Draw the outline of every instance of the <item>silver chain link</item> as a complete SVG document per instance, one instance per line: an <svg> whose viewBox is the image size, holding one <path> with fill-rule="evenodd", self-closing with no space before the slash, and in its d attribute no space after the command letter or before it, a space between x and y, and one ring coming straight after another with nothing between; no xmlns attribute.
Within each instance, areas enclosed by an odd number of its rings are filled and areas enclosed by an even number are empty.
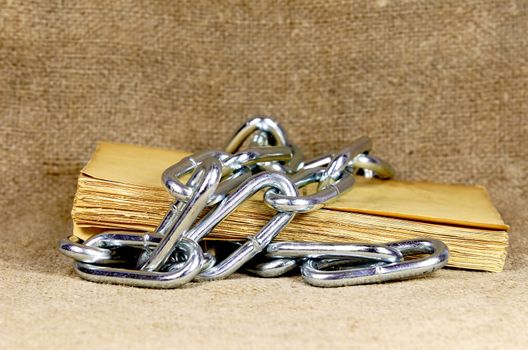
<svg viewBox="0 0 528 350"><path fill-rule="evenodd" d="M374 177L388 179L394 176L394 169L386 162L370 154L373 145L369 137L362 136L340 151L305 161L301 150L290 142L285 131L275 120L265 117L256 117L245 122L235 133L223 151L214 150L198 152L169 167L162 175L162 182L174 200L155 232L141 235L117 231L106 231L83 242L73 238L62 240L59 244L59 251L75 260L74 270L83 278L92 281L156 288L174 288L195 280L209 280L226 278L234 272L243 270L261 277L277 277L299 268L304 279L309 284L322 287L331 287L369 283L408 278L432 272L446 265L449 254L447 247L439 240L419 239L383 244L320 243L314 242L271 242L288 225L297 213L306 213L323 207L353 187L355 176ZM199 244L214 228L250 197L264 189L264 203L278 212L264 226L244 243L237 243L233 252L220 262ZM301 196L299 189L314 183L318 189L313 193ZM429 254L424 258L404 260L404 255ZM211 208L201 220L196 219L207 205ZM182 183L180 177L191 174L186 184Z"/></svg>

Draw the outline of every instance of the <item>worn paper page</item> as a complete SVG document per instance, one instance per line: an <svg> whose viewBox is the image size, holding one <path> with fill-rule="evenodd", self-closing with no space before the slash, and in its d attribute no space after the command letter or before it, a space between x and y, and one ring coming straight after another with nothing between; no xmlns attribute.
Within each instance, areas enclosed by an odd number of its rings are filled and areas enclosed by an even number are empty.
<svg viewBox="0 0 528 350"><path fill-rule="evenodd" d="M392 180L364 179L358 177L356 184L353 189L324 208L415 220L502 230L508 230L500 215L490 200L487 190L481 186L476 186L441 184L428 182L408 182Z"/></svg>
<svg viewBox="0 0 528 350"><path fill-rule="evenodd" d="M172 150L136 145L124 144L105 142L100 142L90 160L81 172L92 177L109 181L152 187L162 187L161 176L164 170L177 162L184 157L190 154L189 152Z"/></svg>

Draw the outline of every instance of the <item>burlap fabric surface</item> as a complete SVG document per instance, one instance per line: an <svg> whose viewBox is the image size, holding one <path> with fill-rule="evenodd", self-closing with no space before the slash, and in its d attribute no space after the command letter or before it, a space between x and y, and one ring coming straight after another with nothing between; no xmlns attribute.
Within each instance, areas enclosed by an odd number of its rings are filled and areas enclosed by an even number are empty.
<svg viewBox="0 0 528 350"><path fill-rule="evenodd" d="M251 2L41 2L0 2L0 177L2 182L0 264L0 348L145 348L242 347L421 348L425 346L469 348L524 348L527 342L528 300L527 176L528 168L528 5L526 1L377 1ZM69 212L78 174L99 139L194 150L222 146L241 121L255 114L273 115L286 127L292 138L311 156L341 147L357 135L368 134L374 139L376 152L396 165L400 178L486 185L512 231L506 270L498 274L443 269L432 276L413 281L323 290L304 284L300 278L261 279L238 275L220 282L194 283L177 290L150 290L85 282L73 274L70 260L57 254L56 242L70 233Z"/></svg>

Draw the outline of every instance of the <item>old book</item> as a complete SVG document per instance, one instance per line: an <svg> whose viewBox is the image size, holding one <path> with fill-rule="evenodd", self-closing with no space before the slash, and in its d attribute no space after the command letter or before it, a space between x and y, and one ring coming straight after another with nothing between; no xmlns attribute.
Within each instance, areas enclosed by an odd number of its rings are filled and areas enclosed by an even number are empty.
<svg viewBox="0 0 528 350"><path fill-rule="evenodd" d="M449 266L460 268L498 272L503 270L508 242L507 227L493 205L485 188L478 186L452 185L432 183L358 179L354 188L336 201L317 211L296 216L288 227L277 236L276 240L335 242L365 242L380 243L417 237L428 237L443 240L451 250ZM190 153L178 151L132 145L101 142L97 147L90 161L81 172L72 210L75 235L82 239L107 229L116 229L142 232L154 231L173 199L162 186L160 178L162 171ZM242 205L211 232L207 239L242 239L255 233L275 212L262 202L260 193Z"/></svg>

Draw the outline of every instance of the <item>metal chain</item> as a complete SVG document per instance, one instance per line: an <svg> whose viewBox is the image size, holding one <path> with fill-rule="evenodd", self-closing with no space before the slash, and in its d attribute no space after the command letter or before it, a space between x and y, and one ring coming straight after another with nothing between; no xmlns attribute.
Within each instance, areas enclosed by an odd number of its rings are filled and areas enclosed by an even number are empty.
<svg viewBox="0 0 528 350"><path fill-rule="evenodd" d="M435 271L447 263L449 253L445 244L437 240L420 239L382 244L368 244L297 242L272 243L273 239L288 225L297 213L306 213L323 207L353 187L355 176L391 178L395 173L390 164L370 154L373 148L370 138L362 136L340 151L305 161L301 150L290 142L285 131L275 120L265 117L256 117L245 122L235 133L223 150L202 151L185 158L162 173L162 182L174 200L155 232L140 235L117 231L106 231L83 242L72 237L59 242L59 251L75 260L74 269L81 277L91 281L123 284L140 287L163 288L174 288L195 280L209 280L225 278L237 271L243 270L261 277L277 277L298 268L307 283L322 287L332 287L385 281L412 277ZM237 243L234 251L221 261L202 248L199 243L221 222L250 197L260 190L264 190L263 201L277 212L264 226L244 243ZM310 194L300 194L299 189L314 183L318 189ZM430 254L423 258L404 261L404 257L413 254ZM196 219L206 206L211 208L200 220ZM191 174L186 184L182 183L180 177Z"/></svg>

